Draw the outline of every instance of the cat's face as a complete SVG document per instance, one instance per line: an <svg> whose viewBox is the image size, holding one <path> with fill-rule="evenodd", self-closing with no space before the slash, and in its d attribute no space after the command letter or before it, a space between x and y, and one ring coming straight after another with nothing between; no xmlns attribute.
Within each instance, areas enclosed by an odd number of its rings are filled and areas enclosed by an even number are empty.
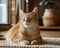
<svg viewBox="0 0 60 48"><path fill-rule="evenodd" d="M34 9L32 12L28 13L24 13L24 12L20 10L20 21L21 25L22 25L26 28L36 26L38 25L38 14L37 10L39 9L35 8Z"/></svg>

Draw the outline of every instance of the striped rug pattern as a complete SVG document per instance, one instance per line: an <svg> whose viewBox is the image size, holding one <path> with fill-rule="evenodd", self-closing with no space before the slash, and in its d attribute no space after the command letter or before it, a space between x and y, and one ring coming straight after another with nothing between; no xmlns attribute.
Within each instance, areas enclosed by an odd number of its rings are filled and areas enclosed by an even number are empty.
<svg viewBox="0 0 60 48"><path fill-rule="evenodd" d="M0 46L0 48L60 48L60 46L54 45L31 45L19 46L2 46L4 45Z"/></svg>

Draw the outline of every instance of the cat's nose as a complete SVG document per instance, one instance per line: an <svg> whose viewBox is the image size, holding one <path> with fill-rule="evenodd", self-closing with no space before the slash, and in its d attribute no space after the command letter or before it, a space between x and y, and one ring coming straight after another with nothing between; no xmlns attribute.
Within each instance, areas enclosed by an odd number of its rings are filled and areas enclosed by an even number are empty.
<svg viewBox="0 0 60 48"><path fill-rule="evenodd" d="M26 24L27 25L29 25L28 21Z"/></svg>

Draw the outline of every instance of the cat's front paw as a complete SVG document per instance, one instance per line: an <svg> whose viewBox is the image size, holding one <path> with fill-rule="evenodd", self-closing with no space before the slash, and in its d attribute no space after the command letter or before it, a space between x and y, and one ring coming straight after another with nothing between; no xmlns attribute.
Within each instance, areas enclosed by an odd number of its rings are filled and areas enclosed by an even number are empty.
<svg viewBox="0 0 60 48"><path fill-rule="evenodd" d="M37 40L33 40L32 42L31 40L31 45L33 45L37 44Z"/></svg>
<svg viewBox="0 0 60 48"><path fill-rule="evenodd" d="M31 40L31 45L38 45L42 44L42 41L38 40L33 40L32 42Z"/></svg>
<svg viewBox="0 0 60 48"><path fill-rule="evenodd" d="M25 40L24 40L19 43L22 45L29 45L30 44L29 41Z"/></svg>

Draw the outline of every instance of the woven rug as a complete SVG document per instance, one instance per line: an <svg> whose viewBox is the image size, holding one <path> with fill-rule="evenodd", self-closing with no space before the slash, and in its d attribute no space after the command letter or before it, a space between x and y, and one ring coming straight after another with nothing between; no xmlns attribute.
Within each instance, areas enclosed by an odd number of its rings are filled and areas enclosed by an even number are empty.
<svg viewBox="0 0 60 48"><path fill-rule="evenodd" d="M58 45L24 45L26 46L20 45L0 45L0 48L60 48L60 46Z"/></svg>
<svg viewBox="0 0 60 48"><path fill-rule="evenodd" d="M60 38L54 38L46 37L42 37L43 41L44 44L42 45L25 45L25 46L17 44L11 44L5 40L0 40L0 48L60 48Z"/></svg>
<svg viewBox="0 0 60 48"><path fill-rule="evenodd" d="M25 45L13 44L9 44L8 42L4 41L0 41L0 48L60 48L60 45L49 44L37 45Z"/></svg>

